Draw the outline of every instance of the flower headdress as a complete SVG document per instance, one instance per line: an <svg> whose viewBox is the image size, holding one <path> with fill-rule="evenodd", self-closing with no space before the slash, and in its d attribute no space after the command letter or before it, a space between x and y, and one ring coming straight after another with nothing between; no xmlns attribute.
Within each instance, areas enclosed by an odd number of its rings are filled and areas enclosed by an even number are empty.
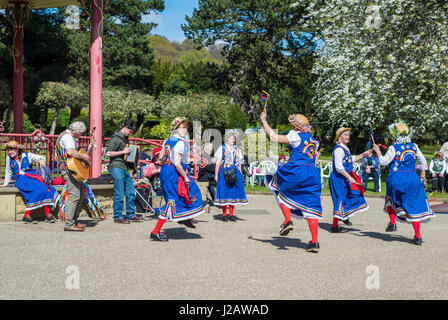
<svg viewBox="0 0 448 320"><path fill-rule="evenodd" d="M289 115L288 119L292 126L300 130L310 132L312 127L309 123L308 119L303 115L301 114L291 114L293 115Z"/></svg>

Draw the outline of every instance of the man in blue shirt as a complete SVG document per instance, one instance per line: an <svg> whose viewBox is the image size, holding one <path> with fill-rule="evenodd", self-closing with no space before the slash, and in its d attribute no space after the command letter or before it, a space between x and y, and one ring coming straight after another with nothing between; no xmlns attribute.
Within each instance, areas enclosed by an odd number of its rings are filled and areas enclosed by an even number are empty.
<svg viewBox="0 0 448 320"><path fill-rule="evenodd" d="M372 155L371 157L364 157L361 162L362 182L364 190L367 190L367 185L369 177L373 177L374 183L374 192L379 192L380 188L379 182L380 180L380 176L381 172L380 171L379 162L378 158ZM369 148L369 143L366 147L366 150L370 149Z"/></svg>

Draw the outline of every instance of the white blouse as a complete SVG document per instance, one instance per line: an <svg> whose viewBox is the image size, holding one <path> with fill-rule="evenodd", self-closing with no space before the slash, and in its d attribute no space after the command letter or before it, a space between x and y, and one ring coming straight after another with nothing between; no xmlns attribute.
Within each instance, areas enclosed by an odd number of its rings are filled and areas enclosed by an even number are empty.
<svg viewBox="0 0 448 320"><path fill-rule="evenodd" d="M337 148L334 152L333 159L335 164L335 168L338 173L340 173L343 171L345 171L345 169L343 165L343 160L345 156L345 152L341 148ZM343 145L339 144L339 146L340 146L349 152L350 152L349 148ZM355 163L355 157L356 156L352 155L352 162Z"/></svg>
<svg viewBox="0 0 448 320"><path fill-rule="evenodd" d="M10 158L8 155L6 158L5 171L5 175L4 186L6 186L10 183L12 175L13 175L10 164ZM22 153L22 158L26 155L27 155L30 162L31 163L33 163L46 160L47 159L43 156L31 153ZM19 174L23 175L24 173L21 169L21 161L16 161L18 162L19 170Z"/></svg>
<svg viewBox="0 0 448 320"><path fill-rule="evenodd" d="M395 156L396 152L395 148L391 145L384 156L379 157L379 161L380 165L384 166L388 166L393 160ZM414 143L417 149L416 152L416 157L419 164L421 168L421 170L427 170L427 162L424 156L416 144Z"/></svg>
<svg viewBox="0 0 448 320"><path fill-rule="evenodd" d="M239 148L236 150L235 147L227 145L226 143L226 149L231 152L232 160L235 156L235 152L237 153L236 156L240 163L242 163L244 160L243 154ZM221 164L222 159L223 155L223 149L222 145L218 147L214 154L214 156L217 160L216 159L216 163Z"/></svg>

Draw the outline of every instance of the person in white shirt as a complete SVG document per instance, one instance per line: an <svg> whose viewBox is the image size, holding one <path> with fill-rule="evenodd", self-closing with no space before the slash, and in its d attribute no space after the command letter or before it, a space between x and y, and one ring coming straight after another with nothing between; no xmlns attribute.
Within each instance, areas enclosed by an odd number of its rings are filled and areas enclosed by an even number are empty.
<svg viewBox="0 0 448 320"><path fill-rule="evenodd" d="M33 163L37 163L42 166L46 165L45 157L35 154L23 151L23 146L16 141L11 141L6 144L7 155L5 169L5 179L3 187L7 187L13 177L15 182L14 185L21 193L25 201L26 209L23 219L24 222L34 224L38 222L31 217L31 211L43 207L46 217L46 222L54 223L55 219L49 212L57 206L59 195L55 188L47 185L43 178L36 173L33 168Z"/></svg>
<svg viewBox="0 0 448 320"><path fill-rule="evenodd" d="M166 204L162 207L156 225L150 234L150 238L157 241L168 241L168 236L160 230L167 220L175 221L190 228L196 228L193 223L193 218L205 213L202 206L202 196L199 188L196 182L188 175L187 170L190 155L188 141L187 137L188 133L188 120L184 117L176 117L172 122L170 126L171 132L171 137L164 142L159 158L161 163L160 179Z"/></svg>
<svg viewBox="0 0 448 320"><path fill-rule="evenodd" d="M224 222L231 221L235 222L237 219L234 213L234 207L237 205L247 205L248 203L244 187L244 183L241 169L241 165L244 161L243 153L241 149L235 145L236 139L239 134L236 129L231 129L226 132L224 138L225 143L222 146L218 147L215 153L216 163L215 169L216 193L214 201L214 205L221 207L223 212L222 219ZM233 172L234 181L231 181L227 178L225 176L228 172ZM229 216L227 216L227 207L229 210Z"/></svg>
<svg viewBox="0 0 448 320"><path fill-rule="evenodd" d="M348 219L355 214L368 209L364 196L364 192L361 179L353 170L354 163L372 154L370 149L359 155L352 155L348 147L351 130L350 128L341 127L336 132L336 136L334 141L336 145L333 150L333 170L330 175L329 182L333 205L333 223L331 227L331 232L336 233L347 232L347 230L338 226L338 221L341 220L348 225L352 225Z"/></svg>
<svg viewBox="0 0 448 320"><path fill-rule="evenodd" d="M430 162L429 168L428 170L430 175L432 187L432 192L442 192L445 185L445 176L447 172L447 165L444 159L444 153L440 152L435 152L434 157Z"/></svg>
<svg viewBox="0 0 448 320"><path fill-rule="evenodd" d="M81 137L86 132L87 128L83 122L75 122L70 125L68 130L66 130L60 134L56 142L56 147L58 163L58 171L66 184L68 192L68 196L65 211L65 224L64 231L84 231L85 224L82 224L77 222L83 201L83 196L82 183L74 179L67 166L67 161L68 157L73 157L88 162L90 158L89 154L84 154L78 151L78 146L77 139ZM94 143L92 146L95 147Z"/></svg>
<svg viewBox="0 0 448 320"><path fill-rule="evenodd" d="M428 221L435 216L429 205L422 181L425 177L425 172L427 169L427 163L425 158L416 144L411 142L412 132L406 124L402 122L398 122L389 126L389 130L395 143L389 147L384 157L376 143L373 147L381 165L389 167L388 176L386 182L387 187L384 211L389 215L390 221L385 232L392 232L397 230L395 221L397 217L401 221L412 223L415 232L415 236L412 242L417 245L422 245L422 240L420 230L420 221ZM420 177L416 174L416 160L418 161L421 170Z"/></svg>

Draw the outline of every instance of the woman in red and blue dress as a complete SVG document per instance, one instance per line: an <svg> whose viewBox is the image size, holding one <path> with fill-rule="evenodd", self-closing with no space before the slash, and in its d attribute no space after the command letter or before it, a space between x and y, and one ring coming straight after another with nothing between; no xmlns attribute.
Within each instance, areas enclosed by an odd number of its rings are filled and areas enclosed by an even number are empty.
<svg viewBox="0 0 448 320"><path fill-rule="evenodd" d="M184 224L188 227L195 228L193 224L193 218L204 213L201 193L195 181L187 175L189 148L186 139L188 127L188 122L186 118L182 117L177 117L171 124L172 136L164 142L160 156L162 163L160 174L162 189L166 204L161 208L161 212L158 217L158 221L150 236L153 239L159 241L167 241L168 237L161 230L165 221L169 219Z"/></svg>
<svg viewBox="0 0 448 320"><path fill-rule="evenodd" d="M41 165L45 165L45 157L31 153L23 152L23 146L14 140L6 144L7 155L5 170L5 177L4 186L8 185L12 176L15 182L15 186L21 193L25 200L26 210L23 219L24 223L38 223L30 215L31 211L43 207L46 217L46 222L54 223L55 219L49 212L57 206L59 195L55 188L46 184L42 177L35 172L33 168L33 163L37 162Z"/></svg>
<svg viewBox="0 0 448 320"><path fill-rule="evenodd" d="M400 221L411 223L414 229L415 234L412 242L417 245L422 245L422 239L420 229L420 222L427 222L435 215L429 205L422 181L425 177L425 172L427 169L427 163L425 158L416 144L411 142L411 137L412 133L405 123L399 122L390 126L389 129L392 136L396 141L393 145L389 147L385 155L382 155L378 145L374 144L374 149L379 159L380 164L389 168L386 183L387 190L385 200L385 206L384 210L389 216L390 220L385 232L392 232L397 230L396 221L396 217ZM419 178L415 170L416 159L421 167L421 174Z"/></svg>
<svg viewBox="0 0 448 320"><path fill-rule="evenodd" d="M312 238L307 247L307 252L318 252L320 247L318 240L318 220L322 219L321 190L321 181L320 172L315 163L316 155L319 144L315 138L310 134L311 127L307 118L301 114L289 115L289 121L291 124L291 129L287 135L279 135L275 133L266 121L266 111L264 110L260 116L261 122L267 134L272 141L289 145L290 149L290 157L288 162L278 168L273 176L266 176L266 183L268 188L273 192L285 218L280 228L279 235L286 236L294 227L290 216L307 219Z"/></svg>
<svg viewBox="0 0 448 320"><path fill-rule="evenodd" d="M243 177L241 171L241 164L244 160L243 157L242 150L235 145L238 134L237 130L233 129L227 131L224 137L225 143L216 150L215 155L216 160L215 173L215 180L217 183L214 204L216 206L220 206L223 211L222 219L224 222L231 221L235 222L237 219L234 213L234 207L240 205L247 205L248 203L245 191ZM224 171L230 170L234 169L236 181L232 183L227 184L224 175ZM229 210L229 216L227 216L227 207Z"/></svg>
<svg viewBox="0 0 448 320"><path fill-rule="evenodd" d="M334 141L336 145L333 150L333 170L330 175L329 182L330 190L333 203L333 223L331 229L331 233L338 233L347 232L347 229L342 228L338 225L339 219L351 226L351 224L348 219L357 213L361 212L369 208L364 197L364 192L361 180L357 174L353 170L354 163L371 154L370 150L366 151L360 155L356 156L352 156L347 146L350 140L350 135L351 129L342 127L336 131L336 137Z"/></svg>

